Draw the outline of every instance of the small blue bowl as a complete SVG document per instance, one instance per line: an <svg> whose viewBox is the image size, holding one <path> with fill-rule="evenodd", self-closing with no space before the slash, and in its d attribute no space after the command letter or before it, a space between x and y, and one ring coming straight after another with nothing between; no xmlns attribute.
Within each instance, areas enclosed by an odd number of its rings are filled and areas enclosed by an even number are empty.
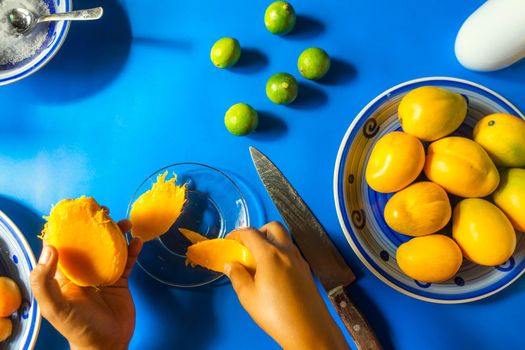
<svg viewBox="0 0 525 350"><path fill-rule="evenodd" d="M33 55L14 64L10 64L0 65L0 86L12 83L22 79L32 74L41 68L54 57L62 45L67 35L70 25L70 21L61 21L57 22L50 22L46 36L42 44ZM50 13L65 12L72 10L72 0L43 0L48 6Z"/></svg>
<svg viewBox="0 0 525 350"><path fill-rule="evenodd" d="M517 280L525 271L525 236L519 232L515 253L505 264L494 267L487 267L474 264L465 260L459 271L453 279L439 284L424 283L411 279L400 271L396 261L396 251L398 246L412 238L397 233L389 228L384 220L383 213L387 201L393 195L375 192L365 182L365 167L373 146L378 139L390 132L401 129L397 116L397 108L402 97L413 89L423 86L439 86L464 95L468 102L468 114L465 122L458 131L459 135L471 136L473 127L483 116L494 113L508 113L525 119L523 115L515 106L498 94L480 85L465 80L443 77L431 77L409 81L394 87L381 94L368 104L355 118L345 134L338 153L334 173L334 195L337 212L340 224L352 249L365 266L381 280L399 292L421 300L438 303L463 303L482 299L498 292Z"/></svg>
<svg viewBox="0 0 525 350"><path fill-rule="evenodd" d="M22 296L22 304L19 310L11 316L13 327L12 335L6 340L0 343L0 350L22 350L33 349L35 344L40 327L41 317L38 305L35 300L30 286L29 277L30 272L36 264L34 255L29 245L20 231L16 226L5 214L0 211L0 276L5 276L14 280L20 288Z"/></svg>

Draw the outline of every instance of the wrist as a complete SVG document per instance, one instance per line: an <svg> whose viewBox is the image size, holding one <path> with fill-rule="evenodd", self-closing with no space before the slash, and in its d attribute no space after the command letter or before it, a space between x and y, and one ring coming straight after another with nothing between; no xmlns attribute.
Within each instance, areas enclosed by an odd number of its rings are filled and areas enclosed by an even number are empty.
<svg viewBox="0 0 525 350"><path fill-rule="evenodd" d="M325 326L307 330L302 329L297 333L293 335L288 334L285 338L275 339L283 349L305 349L328 350L336 349L341 350L350 349L350 348L341 330L333 320L330 322L326 322Z"/></svg>

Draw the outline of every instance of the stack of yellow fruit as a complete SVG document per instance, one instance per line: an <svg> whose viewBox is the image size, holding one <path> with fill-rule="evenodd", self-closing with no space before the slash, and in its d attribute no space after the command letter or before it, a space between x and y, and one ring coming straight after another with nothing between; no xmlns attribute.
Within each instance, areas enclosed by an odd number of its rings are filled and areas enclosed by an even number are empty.
<svg viewBox="0 0 525 350"><path fill-rule="evenodd" d="M392 132L379 139L372 150L366 169L366 180L369 186L376 191L386 193L396 192L387 203L384 210L384 218L389 227L402 234L416 237L398 247L396 258L400 269L408 276L419 281L438 283L452 278L460 268L463 257L480 265L495 266L506 262L512 255L516 246L516 230L525 232L525 121L509 114L491 114L479 120L474 129L472 139L450 135L463 123L467 114L467 102L463 96L439 87L426 86L412 90L401 100L398 110L398 116L403 132ZM435 234L446 227L452 217L452 238L444 234ZM460 197L453 211L448 194ZM422 170L427 180L413 183L420 176ZM430 142L425 152L422 141Z"/></svg>

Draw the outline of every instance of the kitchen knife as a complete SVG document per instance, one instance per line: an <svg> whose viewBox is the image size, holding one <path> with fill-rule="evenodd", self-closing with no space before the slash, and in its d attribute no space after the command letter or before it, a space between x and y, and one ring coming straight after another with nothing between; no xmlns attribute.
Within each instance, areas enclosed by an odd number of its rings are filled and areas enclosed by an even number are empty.
<svg viewBox="0 0 525 350"><path fill-rule="evenodd" d="M329 298L355 342L359 350L379 350L381 346L371 327L347 294L346 287L355 281L355 275L330 240L325 230L299 195L280 171L267 157L254 147L250 147L250 151L254 165L266 189L289 229L294 239L313 271L320 281L327 293Z"/></svg>

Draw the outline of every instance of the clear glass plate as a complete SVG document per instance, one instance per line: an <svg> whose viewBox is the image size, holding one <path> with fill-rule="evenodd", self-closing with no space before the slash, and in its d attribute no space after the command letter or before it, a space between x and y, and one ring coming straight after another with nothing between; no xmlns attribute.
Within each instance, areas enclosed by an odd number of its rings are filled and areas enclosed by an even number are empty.
<svg viewBox="0 0 525 350"><path fill-rule="evenodd" d="M221 238L234 229L250 225L248 207L245 199L239 188L228 175L219 170L207 165L196 163L178 163L158 170L144 180L135 193L128 207L128 218L133 203L138 197L151 188L158 175L168 171L168 179L177 174L177 185L187 184L188 189L187 200L182 214L174 224L164 235L145 243L137 262L140 267L153 278L167 285L178 287L196 287L210 283L220 278L221 274L199 267L193 267L186 265L185 253L190 243L177 229L184 228L189 229L211 238ZM131 235L127 233L127 240L131 240Z"/></svg>

